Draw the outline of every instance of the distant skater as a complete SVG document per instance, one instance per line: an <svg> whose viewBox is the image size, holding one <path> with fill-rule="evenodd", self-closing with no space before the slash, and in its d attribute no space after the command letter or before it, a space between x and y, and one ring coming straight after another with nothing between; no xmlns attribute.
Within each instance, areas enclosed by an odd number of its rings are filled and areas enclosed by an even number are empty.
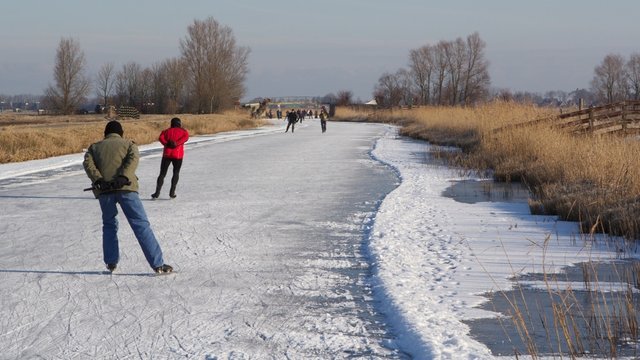
<svg viewBox="0 0 640 360"><path fill-rule="evenodd" d="M295 123L297 122L298 118L297 113L292 109L286 115L288 123L286 128L285 133L288 132L289 128L290 126L293 134L294 131Z"/></svg>
<svg viewBox="0 0 640 360"><path fill-rule="evenodd" d="M320 117L320 121L322 133L325 133L326 131L326 124L328 115L324 107L322 107L319 117Z"/></svg>
<svg viewBox="0 0 640 360"><path fill-rule="evenodd" d="M176 197L176 189L179 179L179 175L183 160L184 154L184 144L189 138L189 134L187 130L183 128L180 118L174 117L171 121L170 128L163 130L159 137L160 143L164 146L160 169L160 173L157 179L156 188L155 192L150 196L155 199L159 197L164 181L166 174L171 163L173 170L169 195L172 199Z"/></svg>
<svg viewBox="0 0 640 360"><path fill-rule="evenodd" d="M123 138L123 129L119 121L109 121L106 126L104 132L104 139L89 146L84 158L83 166L87 175L92 182L92 188L94 195L99 201L102 214L102 236L103 258L107 268L111 272L115 271L120 260L118 236L118 216L118 204L128 221L149 265L157 273L168 273L173 271L172 266L164 264L162 250L152 230L142 203L138 194L138 179L135 173L139 162L139 150L133 141Z"/></svg>

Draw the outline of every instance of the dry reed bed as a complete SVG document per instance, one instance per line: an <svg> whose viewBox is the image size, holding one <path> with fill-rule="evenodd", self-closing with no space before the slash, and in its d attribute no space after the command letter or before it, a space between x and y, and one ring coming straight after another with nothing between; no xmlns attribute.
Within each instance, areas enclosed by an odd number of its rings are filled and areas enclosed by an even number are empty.
<svg viewBox="0 0 640 360"><path fill-rule="evenodd" d="M585 232L605 232L635 240L640 237L640 228L637 221L640 217L640 144L636 139L614 136L576 136L545 125L512 129L495 133L494 130L508 124L518 123L558 113L558 109L542 108L530 105L497 102L474 107L426 107L407 110L379 111L359 111L339 107L336 119L341 120L363 119L396 123L402 125L401 134L426 140L435 144L460 146L463 150L462 155L453 160L455 164L476 171L490 171L497 180L508 181L522 181L530 188L534 197L529 201L533 213L559 215L562 219L580 222Z"/></svg>
<svg viewBox="0 0 640 360"><path fill-rule="evenodd" d="M54 156L83 152L90 144L101 139L107 119L98 115L51 116L15 116L11 119L7 119L8 115L3 115L0 119L0 123L5 124L0 127L0 163L15 162L38 159ZM201 115L182 114L177 116L181 118L184 127L189 130L191 135L210 134L227 131L252 128L261 125L261 121L250 119L245 112L230 111L223 114ZM124 137L134 140L138 144L147 144L156 141L161 130L169 126L171 115L142 115L140 119L127 119L121 120L124 130Z"/></svg>

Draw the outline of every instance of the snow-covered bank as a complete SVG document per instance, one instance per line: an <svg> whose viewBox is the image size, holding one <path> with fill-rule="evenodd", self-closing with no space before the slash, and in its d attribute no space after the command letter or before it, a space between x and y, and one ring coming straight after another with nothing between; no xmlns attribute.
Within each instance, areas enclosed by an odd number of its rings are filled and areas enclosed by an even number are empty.
<svg viewBox="0 0 640 360"><path fill-rule="evenodd" d="M36 160L12 163L0 164L0 180L22 176L37 172L50 171L81 164L83 160L83 153L79 153ZM189 146L200 143L213 142L221 142L235 140L248 137L279 132L280 128L276 126L266 126L260 128L247 131L237 131L215 134L217 135L193 136L189 141ZM138 146L141 153L162 149L162 145L158 142L150 144Z"/></svg>
<svg viewBox="0 0 640 360"><path fill-rule="evenodd" d="M565 265L597 258L611 259L616 256L615 251L580 239L577 224L559 221L555 217L530 215L527 203L482 202L473 204L458 202L442 195L452 182L462 179L455 170L423 161L430 156L431 146L423 142L397 137L392 131L379 140L372 155L396 168L402 177L402 184L385 198L376 216L370 239L370 251L375 262L377 293L387 307L384 311L393 322L403 349L419 359L484 359L493 358L487 347L473 340L461 320L495 316L495 314L473 308L486 300L480 296L484 292L510 289L512 285L508 279L515 274L539 271L555 272ZM500 336L500 329L496 329L496 336Z"/></svg>

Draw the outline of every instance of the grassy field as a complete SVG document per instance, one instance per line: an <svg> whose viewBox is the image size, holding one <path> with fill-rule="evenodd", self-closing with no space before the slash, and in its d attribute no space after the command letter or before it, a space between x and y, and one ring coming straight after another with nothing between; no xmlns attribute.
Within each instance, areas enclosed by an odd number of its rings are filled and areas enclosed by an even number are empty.
<svg viewBox="0 0 640 360"><path fill-rule="evenodd" d="M81 115L61 116L33 115L21 113L6 112L0 114L0 163L15 162L38 159L67 154L83 152L90 144L103 138L104 127L108 120L102 115ZM261 121L250 119L249 114L243 111L232 111L221 114L209 114L201 115L181 114L176 116L181 118L183 125L192 135L209 134L240 129L254 128L261 125ZM127 119L121 120L124 130L124 137L134 140L138 145L151 143L158 140L159 132L169 126L172 115L141 115L140 119Z"/></svg>
<svg viewBox="0 0 640 360"><path fill-rule="evenodd" d="M558 113L561 109L497 102L475 107L426 107L407 110L379 111L357 111L346 108L338 108L335 120L390 122L401 125L401 134L426 140L434 144L459 146L463 151L457 157L450 159L454 164L469 171L492 174L495 179L502 181L521 181L529 187L533 195L529 203L533 213L559 215L562 219L579 222L585 232L603 232L635 240L640 237L639 219L640 215L640 144L637 140L613 135L605 136L576 136L543 125L519 128L495 133L494 130L508 124L518 123Z"/></svg>

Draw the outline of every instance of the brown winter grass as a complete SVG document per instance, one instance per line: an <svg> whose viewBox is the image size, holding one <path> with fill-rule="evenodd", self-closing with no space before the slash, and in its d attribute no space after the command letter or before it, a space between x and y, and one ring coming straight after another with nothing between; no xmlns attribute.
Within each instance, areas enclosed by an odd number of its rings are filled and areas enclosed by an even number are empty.
<svg viewBox="0 0 640 360"><path fill-rule="evenodd" d="M31 115L11 113L1 113L0 118L0 163L15 162L38 159L67 154L83 152L92 143L102 139L105 125L108 120L102 115L79 115L61 116ZM222 114L214 114L196 115L186 114L174 115L181 118L184 127L188 130L191 135L212 134L220 132L252 128L262 125L260 120L251 119L247 113L242 111L230 111ZM138 119L125 119L121 120L124 130L124 137L134 140L139 145L151 143L156 141L161 130L167 128L173 115L143 115Z"/></svg>
<svg viewBox="0 0 640 360"><path fill-rule="evenodd" d="M559 109L543 108L535 106L501 102L497 102L474 107L428 107L388 111L361 111L339 108L335 120L359 120L382 121L401 124L401 134L426 140L435 144L459 146L463 151L453 161L464 169L491 173L498 180L524 182L531 190L533 194L530 205L534 213L555 214L566 220L579 221L586 232L601 231L636 240L640 235L638 220L640 216L640 143L636 139L610 135L606 136L574 135L544 125L516 128L495 133L494 130L509 124L519 123L559 113Z"/></svg>

